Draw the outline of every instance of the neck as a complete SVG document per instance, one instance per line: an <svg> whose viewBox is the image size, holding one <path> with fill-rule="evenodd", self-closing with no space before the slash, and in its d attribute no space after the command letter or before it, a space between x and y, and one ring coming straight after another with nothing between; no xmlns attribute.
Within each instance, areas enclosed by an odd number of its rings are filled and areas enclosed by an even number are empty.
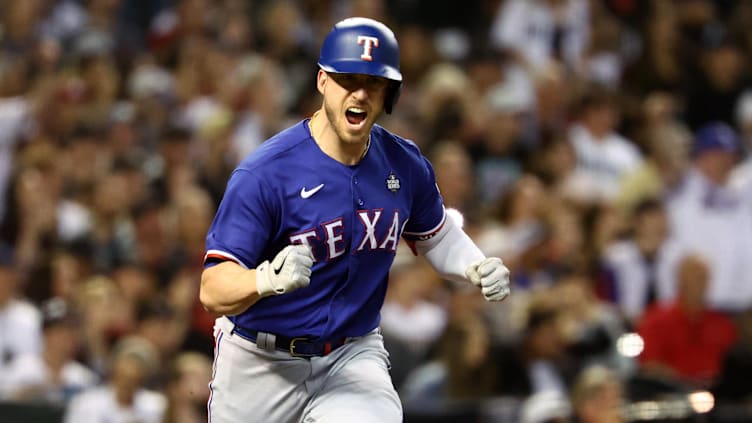
<svg viewBox="0 0 752 423"><path fill-rule="evenodd" d="M43 359L50 369L53 374L57 374L62 368L68 360L67 358L53 353L46 349L43 354Z"/></svg>
<svg viewBox="0 0 752 423"><path fill-rule="evenodd" d="M598 125L586 125L586 127L595 141L600 142L606 138L612 131L608 128L602 127Z"/></svg>
<svg viewBox="0 0 752 423"><path fill-rule="evenodd" d="M309 129L314 140L323 152L337 161L346 165L354 165L360 162L367 152L370 144L370 136L359 142L343 142L334 130L327 118L326 113L319 110L314 113L309 122Z"/></svg>
<svg viewBox="0 0 752 423"><path fill-rule="evenodd" d="M126 407L130 407L133 403L135 392L134 390L127 388L123 388L114 386L115 397L117 402L120 406Z"/></svg>
<svg viewBox="0 0 752 423"><path fill-rule="evenodd" d="M693 302L680 299L680 305L685 314L691 319L694 319L699 317L703 314L705 309L704 306Z"/></svg>
<svg viewBox="0 0 752 423"><path fill-rule="evenodd" d="M642 237L636 237L635 242L639 250L643 255L645 259L652 262L655 257L656 252L661 243L654 240L649 240Z"/></svg>

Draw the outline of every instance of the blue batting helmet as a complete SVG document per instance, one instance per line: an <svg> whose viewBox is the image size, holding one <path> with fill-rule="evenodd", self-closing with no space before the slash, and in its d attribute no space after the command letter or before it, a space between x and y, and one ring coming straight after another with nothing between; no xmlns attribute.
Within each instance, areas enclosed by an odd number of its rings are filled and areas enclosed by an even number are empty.
<svg viewBox="0 0 752 423"><path fill-rule="evenodd" d="M381 22L366 18L348 18L337 23L326 37L322 45L318 62L319 67L327 73L343 73L362 74L381 77L388 79L390 83L385 100L384 109L387 114L391 112L398 99L402 80L402 76L399 67L399 47L396 38L391 30Z"/></svg>

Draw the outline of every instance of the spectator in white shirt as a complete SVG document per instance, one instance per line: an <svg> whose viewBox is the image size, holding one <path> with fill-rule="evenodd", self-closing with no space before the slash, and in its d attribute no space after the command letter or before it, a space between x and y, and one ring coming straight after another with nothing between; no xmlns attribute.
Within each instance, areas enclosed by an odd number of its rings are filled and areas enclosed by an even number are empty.
<svg viewBox="0 0 752 423"><path fill-rule="evenodd" d="M0 394L7 389L7 380L5 376L8 364L18 356L28 354L39 355L41 350L41 319L39 311L33 304L19 297L17 276L12 257L12 252L0 248L0 376Z"/></svg>
<svg viewBox="0 0 752 423"><path fill-rule="evenodd" d="M7 368L4 377L7 383L6 398L25 401L37 400L63 404L79 392L98 383L98 376L90 369L74 360L79 344L78 321L69 306L61 298L52 298L42 306L44 343L42 354L26 354L16 357Z"/></svg>
<svg viewBox="0 0 752 423"><path fill-rule="evenodd" d="M15 153L19 144L23 142L31 124L32 116L32 106L24 91L28 86L29 65L24 59L18 56L4 55L0 59L0 116L0 173L0 221L5 217L7 204L5 200L10 183L14 165Z"/></svg>
<svg viewBox="0 0 752 423"><path fill-rule="evenodd" d="M574 147L579 168L593 180L597 183L595 197L605 201L611 201L618 195L621 180L625 175L633 171L642 164L643 158L637 147L629 140L616 132L619 120L619 112L610 94L596 89L584 96L580 103L578 120L570 127L569 134L570 141Z"/></svg>
<svg viewBox="0 0 752 423"><path fill-rule="evenodd" d="M122 423L138 422L143 423L161 423L167 406L167 399L162 393L144 388L143 383L159 366L157 353L154 347L144 340L132 338L125 338L116 345L112 354L111 373L107 384L87 390L73 398L66 411L64 423L93 422Z"/></svg>
<svg viewBox="0 0 752 423"><path fill-rule="evenodd" d="M590 41L590 8L587 0L509 0L501 3L491 27L491 38L496 47L511 50L523 60L534 71L543 69L553 61L565 63L569 69L576 70L581 68L585 51Z"/></svg>
<svg viewBox="0 0 752 423"><path fill-rule="evenodd" d="M602 281L601 291L607 299L615 303L626 318L633 323L640 318L645 308L658 298L657 285L658 276L657 265L665 253L669 231L668 217L663 203L655 199L648 199L638 203L631 216L631 234L626 238L607 247L601 258L604 274Z"/></svg>
<svg viewBox="0 0 752 423"><path fill-rule="evenodd" d="M659 282L663 286L662 290L670 300L675 296L674 277L671 269L676 269L676 260L686 253L694 253L703 256L709 264L711 277L707 299L711 308L729 311L740 311L752 305L752 198L742 190L730 183L730 175L739 157L740 143L735 131L725 123L716 122L703 126L696 132L692 155L693 164L684 177L679 187L668 200L671 233L675 248L665 261Z"/></svg>

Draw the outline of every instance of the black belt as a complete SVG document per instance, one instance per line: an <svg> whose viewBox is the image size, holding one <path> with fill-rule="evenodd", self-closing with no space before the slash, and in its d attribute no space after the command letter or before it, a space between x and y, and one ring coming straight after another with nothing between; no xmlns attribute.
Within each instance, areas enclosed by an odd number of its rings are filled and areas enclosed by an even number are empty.
<svg viewBox="0 0 752 423"><path fill-rule="evenodd" d="M274 335L275 339L275 349L287 352L292 356L299 357L304 357L325 356L346 343L346 338L331 341L318 340L306 337L290 337L279 335ZM254 343L257 342L259 331L246 329L234 326L232 333Z"/></svg>

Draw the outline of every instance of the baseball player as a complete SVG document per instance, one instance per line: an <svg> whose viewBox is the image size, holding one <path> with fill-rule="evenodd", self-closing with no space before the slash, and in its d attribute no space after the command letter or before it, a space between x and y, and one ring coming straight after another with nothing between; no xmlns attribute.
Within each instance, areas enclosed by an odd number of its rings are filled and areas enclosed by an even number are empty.
<svg viewBox="0 0 752 423"><path fill-rule="evenodd" d="M364 18L350 18L337 23L326 37L321 48L316 83L323 100L321 108L310 117L270 138L238 165L229 180L226 191L209 231L199 299L207 309L220 315L215 326L215 362L208 409L210 422L402 422L402 407L389 375L390 362L378 328L390 268L401 236L409 242L415 253L423 255L447 279L468 281L480 287L481 292L490 302L504 299L509 293L509 272L499 258L486 258L461 228L446 215L431 165L421 154L416 145L374 124L383 111L390 114L398 99L401 82L398 42L391 30L382 23Z"/></svg>

